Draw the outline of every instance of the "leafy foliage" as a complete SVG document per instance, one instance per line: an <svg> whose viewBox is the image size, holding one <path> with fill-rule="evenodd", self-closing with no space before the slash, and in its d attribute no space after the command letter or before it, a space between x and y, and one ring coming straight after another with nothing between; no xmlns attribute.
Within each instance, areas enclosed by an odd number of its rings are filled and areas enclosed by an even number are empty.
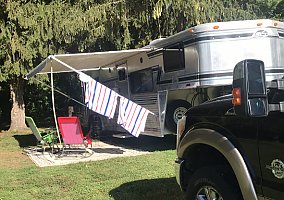
<svg viewBox="0 0 284 200"><path fill-rule="evenodd" d="M17 76L21 76L27 73L27 71L37 64L44 58L51 54L73 52L83 52L96 42L97 39L106 36L110 41L115 39L115 35L112 30L116 29L115 24L120 24L120 20L126 20L122 18L119 18L118 14L114 12L115 8L121 2L100 4L85 2L87 1L67 3L64 1L56 0L48 4L29 1L7 1L2 8L4 11L4 18L1 25L1 31L0 40L3 48L1 48L1 59L3 63L1 66L1 80L7 80L12 75Z"/></svg>
<svg viewBox="0 0 284 200"><path fill-rule="evenodd" d="M256 14L254 12L254 7L250 4L240 4L239 1L233 0L220 1L218 0L195 0L191 1L175 0L144 0L140 1L136 0L132 1L128 0L125 6L128 10L128 25L132 41L131 46L134 47L147 45L152 40L160 37L172 35L189 27L197 24L218 21L224 21L242 19L252 19L256 18Z"/></svg>
<svg viewBox="0 0 284 200"><path fill-rule="evenodd" d="M191 26L206 22L251 19L262 17L269 17L282 18L282 13L284 6L283 0L270 0L266 1L262 0L194 0L190 1L178 0L85 0L0 0L0 82L3 81L9 84L15 82L22 83L16 79L21 78L31 69L38 64L50 54L85 52L113 50L120 49L135 48L147 45L152 40L164 36L169 36ZM26 94L25 100L31 102L37 99L49 95L48 90L42 92ZM42 89L43 86L31 79L28 86L36 90ZM27 103L28 110L35 110L36 103ZM44 98L42 105L49 106L49 98ZM71 77L66 76L64 80L57 80L67 83ZM48 81L48 76L39 76L41 80ZM38 84L32 87L30 84Z"/></svg>

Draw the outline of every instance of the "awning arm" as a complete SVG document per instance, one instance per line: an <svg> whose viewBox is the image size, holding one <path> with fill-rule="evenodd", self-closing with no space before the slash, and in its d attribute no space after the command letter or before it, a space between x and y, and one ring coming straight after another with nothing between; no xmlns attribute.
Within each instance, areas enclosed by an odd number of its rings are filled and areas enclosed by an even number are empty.
<svg viewBox="0 0 284 200"><path fill-rule="evenodd" d="M67 64L57 58L54 55L50 55L35 68L25 76L26 81L27 80L29 79L44 69L47 64L48 60L53 60L70 69L75 72L79 74L81 74L83 73L79 71ZM53 73L52 71L51 73Z"/></svg>
<svg viewBox="0 0 284 200"><path fill-rule="evenodd" d="M29 79L34 76L38 73L43 70L46 65L49 59L50 61L51 57L52 56L49 56L44 60L35 68L26 75L24 79L28 80Z"/></svg>
<svg viewBox="0 0 284 200"><path fill-rule="evenodd" d="M52 55L50 56L49 56L51 60L55 60L57 62L70 69L79 74L81 74L83 73L79 71L69 65L58 59L53 55Z"/></svg>

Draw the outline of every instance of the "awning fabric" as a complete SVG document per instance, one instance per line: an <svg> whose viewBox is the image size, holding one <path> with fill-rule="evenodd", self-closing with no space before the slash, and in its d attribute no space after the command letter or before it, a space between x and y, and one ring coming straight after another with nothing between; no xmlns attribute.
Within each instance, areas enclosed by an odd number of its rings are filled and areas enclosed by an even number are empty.
<svg viewBox="0 0 284 200"><path fill-rule="evenodd" d="M55 73L67 72L76 71L83 71L92 70L98 68L108 67L123 63L125 61L129 58L140 53L152 51L150 48L143 48L141 49L136 49L116 51L99 52L89 53L66 54L54 55L49 56L36 67L27 74L26 77L28 79L35 75L39 73L42 74L51 72L51 66L52 68L52 72ZM66 67L71 66L72 68Z"/></svg>

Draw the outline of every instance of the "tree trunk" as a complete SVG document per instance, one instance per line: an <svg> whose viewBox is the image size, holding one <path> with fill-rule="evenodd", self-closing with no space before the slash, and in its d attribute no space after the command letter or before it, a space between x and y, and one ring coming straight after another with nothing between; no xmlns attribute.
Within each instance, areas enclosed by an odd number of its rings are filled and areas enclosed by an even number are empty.
<svg viewBox="0 0 284 200"><path fill-rule="evenodd" d="M10 92L12 104L11 115L11 122L9 131L13 131L15 132L21 130L28 128L27 127L25 123L25 108L23 96L24 94L24 81L22 78L18 77L12 80L15 80L11 82L10 85Z"/></svg>

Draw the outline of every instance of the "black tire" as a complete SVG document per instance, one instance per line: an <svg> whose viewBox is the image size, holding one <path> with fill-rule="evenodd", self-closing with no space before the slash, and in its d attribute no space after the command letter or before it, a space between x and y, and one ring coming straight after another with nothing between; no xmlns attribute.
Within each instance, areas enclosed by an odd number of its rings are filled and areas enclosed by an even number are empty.
<svg viewBox="0 0 284 200"><path fill-rule="evenodd" d="M211 199L217 199L228 200L241 200L243 199L238 186L234 177L227 168L223 167L217 167L212 166L206 167L200 169L195 172L189 181L186 193L186 200L193 200L198 199L197 196L200 195L201 199L210 199L202 194L209 190L211 194Z"/></svg>
<svg viewBox="0 0 284 200"><path fill-rule="evenodd" d="M180 119L182 115L182 111L183 113L191 107L193 106L188 102L184 100L175 100L167 105L167 110L165 120L165 124L167 129L175 133L177 128L177 119Z"/></svg>

